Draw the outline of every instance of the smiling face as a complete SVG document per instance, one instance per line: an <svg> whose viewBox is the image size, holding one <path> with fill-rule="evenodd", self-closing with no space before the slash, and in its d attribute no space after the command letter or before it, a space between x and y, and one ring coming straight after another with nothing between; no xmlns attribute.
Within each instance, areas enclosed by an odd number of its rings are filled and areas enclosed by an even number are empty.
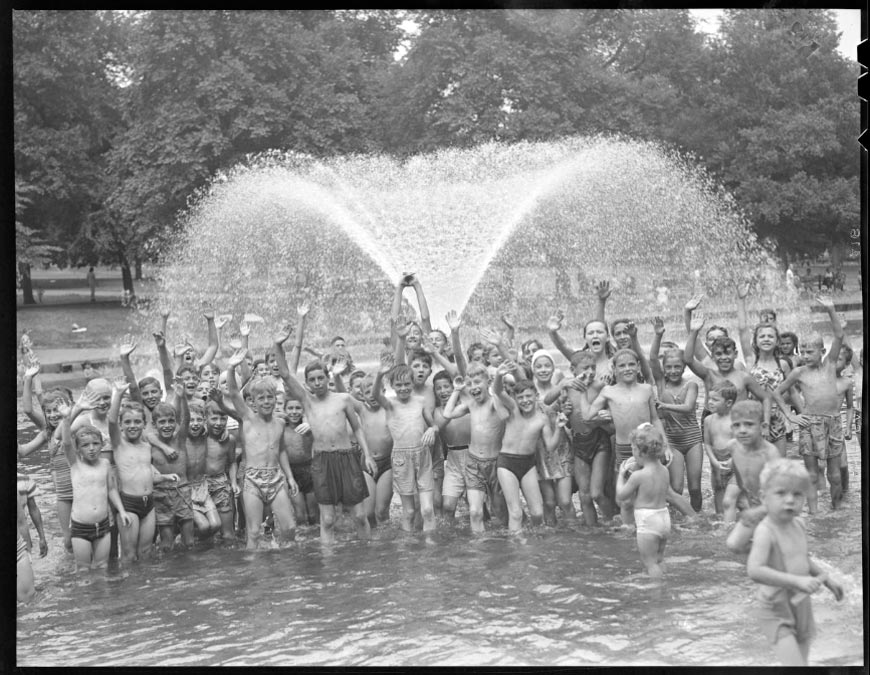
<svg viewBox="0 0 870 675"><path fill-rule="evenodd" d="M410 328L405 340L406 346L408 350L419 348L422 338L422 330L415 324L410 327Z"/></svg>
<svg viewBox="0 0 870 675"><path fill-rule="evenodd" d="M188 429L191 436L198 436L202 434L205 428L205 418L203 414L197 411L190 410Z"/></svg>
<svg viewBox="0 0 870 675"><path fill-rule="evenodd" d="M396 397L399 401L406 402L410 399L411 394L413 390L413 385L410 377L402 377L400 376L392 381L391 385L396 395Z"/></svg>
<svg viewBox="0 0 870 675"><path fill-rule="evenodd" d="M449 379L443 378L439 378L434 384L434 390L435 394L441 402L443 404L445 404L452 394L454 389L453 383Z"/></svg>
<svg viewBox="0 0 870 675"><path fill-rule="evenodd" d="M274 411L276 404L276 395L270 391L258 391L252 395L254 405L259 413L265 417L269 416Z"/></svg>
<svg viewBox="0 0 870 675"><path fill-rule="evenodd" d="M212 364L208 364L202 368L200 378L202 382L206 382L211 387L216 387L218 382L219 372L217 368Z"/></svg>
<svg viewBox="0 0 870 675"><path fill-rule="evenodd" d="M758 326L755 331L755 343L760 353L769 354L777 347L779 339L776 328L772 326Z"/></svg>
<svg viewBox="0 0 870 675"><path fill-rule="evenodd" d="M144 416L139 410L127 410L122 412L120 420L120 425L122 432L127 440L133 442L137 442L140 438L144 429L145 423Z"/></svg>
<svg viewBox="0 0 870 675"><path fill-rule="evenodd" d="M530 361L534 353L539 350L544 348L541 344L534 339L526 344L523 348L523 356L526 361Z"/></svg>
<svg viewBox="0 0 870 675"><path fill-rule="evenodd" d="M530 388L527 388L514 395L517 406L523 415L529 415L534 411L536 400L536 391Z"/></svg>
<svg viewBox="0 0 870 675"><path fill-rule="evenodd" d="M469 393L476 402L481 403L486 400L488 393L489 379L481 375L475 375L470 378L470 383L468 388Z"/></svg>
<svg viewBox="0 0 870 675"><path fill-rule="evenodd" d="M445 336L439 331L434 330L429 333L429 338L439 353L443 353L446 347L447 343Z"/></svg>
<svg viewBox="0 0 870 675"><path fill-rule="evenodd" d="M544 356L540 356L533 362L533 369L535 377L540 383L547 383L551 381L554 373L554 365L552 359Z"/></svg>
<svg viewBox="0 0 870 675"><path fill-rule="evenodd" d="M607 329L604 323L597 321L591 321L586 327L584 335L588 348L596 355L600 354L604 352L607 338Z"/></svg>
<svg viewBox="0 0 870 675"><path fill-rule="evenodd" d="M162 414L155 416L153 421L156 429L161 440L165 441L171 439L176 429L176 419L174 414Z"/></svg>
<svg viewBox="0 0 870 675"><path fill-rule="evenodd" d="M153 382L150 382L141 388L140 393L144 404L149 410L153 410L156 405L162 401L162 391L159 385Z"/></svg>
<svg viewBox="0 0 870 675"><path fill-rule="evenodd" d="M288 421L292 424L295 425L299 424L302 420L303 414L303 408L301 402L294 399L285 401L284 410L287 416Z"/></svg>
<svg viewBox="0 0 870 675"><path fill-rule="evenodd" d="M209 435L215 438L220 438L226 429L227 422L228 418L226 414L210 406L207 412L206 423Z"/></svg>
<svg viewBox="0 0 870 675"><path fill-rule="evenodd" d="M626 349L631 347L631 338L628 332L628 322L619 322L613 326L613 331L612 335L618 349Z"/></svg>
<svg viewBox="0 0 870 675"><path fill-rule="evenodd" d="M199 378L192 370L185 370L181 375L181 379L184 389L186 395L190 398L195 396L197 386L199 383Z"/></svg>
<svg viewBox="0 0 870 675"><path fill-rule="evenodd" d="M636 381L639 369L637 359L630 354L621 354L616 360L614 364L614 370L620 381L630 384Z"/></svg>
<svg viewBox="0 0 870 675"><path fill-rule="evenodd" d="M674 354L666 356L663 362L663 367L664 375L668 382L675 384L681 382L685 368L685 364L683 360L679 355Z"/></svg>
<svg viewBox="0 0 870 675"><path fill-rule="evenodd" d="M727 373L734 369L733 367L736 354L733 348L725 348L720 346L715 348L712 352L712 357L720 373Z"/></svg>

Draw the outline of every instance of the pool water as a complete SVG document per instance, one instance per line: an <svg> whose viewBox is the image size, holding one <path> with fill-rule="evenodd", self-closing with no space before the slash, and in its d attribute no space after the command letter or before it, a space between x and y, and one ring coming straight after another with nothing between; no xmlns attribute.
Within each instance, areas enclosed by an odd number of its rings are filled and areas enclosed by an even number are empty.
<svg viewBox="0 0 870 675"><path fill-rule="evenodd" d="M391 523L376 530L371 543L358 542L348 518L339 519L339 540L331 549L320 545L317 527L303 527L291 548L253 552L204 544L106 573L74 575L72 560L63 551L44 449L27 460L25 468L42 489L38 499L50 541L49 556L33 559L38 597L17 609L17 665L22 666L180 666L184 665L385 666L778 665L753 616L755 584L745 574L745 556L731 555L724 546L724 530L707 514L698 525L684 526L677 515L665 555L667 578L658 586L642 575L633 535L561 521L558 526L511 537L503 530L472 537L464 507L459 510L455 527L441 523L431 543L399 531L397 499ZM820 495L820 514L807 521L811 551L821 565L837 568L847 596L838 604L824 588L812 598L819 633L810 650L811 666L862 665L864 661L860 452L855 440L849 441L851 488L840 511L830 512L826 489ZM706 509L713 510L707 465L703 487Z"/></svg>

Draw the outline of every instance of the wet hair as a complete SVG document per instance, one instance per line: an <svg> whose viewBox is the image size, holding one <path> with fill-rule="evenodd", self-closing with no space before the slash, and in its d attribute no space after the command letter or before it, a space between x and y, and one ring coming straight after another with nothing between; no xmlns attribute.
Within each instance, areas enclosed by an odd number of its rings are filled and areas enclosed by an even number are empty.
<svg viewBox="0 0 870 675"><path fill-rule="evenodd" d="M758 311L759 316L772 315L773 319L773 322L775 322L777 318L777 312L773 309L765 308ZM770 323L769 321L764 323Z"/></svg>
<svg viewBox="0 0 870 675"><path fill-rule="evenodd" d="M812 332L804 336L803 341L804 346L817 346L824 349L824 342L823 338L821 334L817 332Z"/></svg>
<svg viewBox="0 0 870 675"><path fill-rule="evenodd" d="M738 392L736 387L733 383L726 379L724 379L717 382L711 387L710 391L716 392L720 394L724 400L734 402L736 401Z"/></svg>
<svg viewBox="0 0 870 675"><path fill-rule="evenodd" d="M433 383L433 388L436 383L441 380L445 380L452 383L452 379L449 373L445 370L441 370L433 376L432 385Z"/></svg>
<svg viewBox="0 0 870 675"><path fill-rule="evenodd" d="M760 329L772 329L775 333L775 342L773 352L773 356L777 363L783 358L782 354L779 347L780 334L778 329L775 324L766 322L757 324L754 329L751 345L757 362L759 354L759 349L757 343L757 335Z"/></svg>
<svg viewBox="0 0 870 675"><path fill-rule="evenodd" d="M162 392L162 387L159 381L155 377L147 376L138 381L138 387L140 390L149 385L153 384L157 386Z"/></svg>
<svg viewBox="0 0 870 675"><path fill-rule="evenodd" d="M678 358L685 366L685 358L684 351L678 348L676 349L669 349L662 354L661 363L663 367L665 362L668 358Z"/></svg>
<svg viewBox="0 0 870 675"><path fill-rule="evenodd" d="M468 347L466 351L469 362L473 361L473 355L475 351L480 350L486 352L486 348L482 343L478 342L474 342Z"/></svg>
<svg viewBox="0 0 870 675"><path fill-rule="evenodd" d="M356 380L360 380L366 378L366 373L361 370L354 370L350 375L348 379L348 385L352 387Z"/></svg>
<svg viewBox="0 0 870 675"><path fill-rule="evenodd" d="M206 416L205 407L202 403L191 402L188 407L190 413L198 413L203 419L204 424L202 430L199 435L201 436L206 435L207 431L207 425L205 424ZM189 431L189 415L188 417L188 433Z"/></svg>
<svg viewBox="0 0 870 675"><path fill-rule="evenodd" d="M211 369L215 371L219 377L221 373L221 369L213 362L208 363L204 364L199 368L198 376L202 379L202 373L207 369Z"/></svg>
<svg viewBox="0 0 870 675"><path fill-rule="evenodd" d="M337 342L341 341L346 343L346 339L341 336L334 336L330 342L330 345L334 346Z"/></svg>
<svg viewBox="0 0 870 675"><path fill-rule="evenodd" d="M413 373L410 367L405 364L398 364L389 371L389 381L392 386L407 379L409 382L413 382Z"/></svg>
<svg viewBox="0 0 870 675"><path fill-rule="evenodd" d="M733 406L731 410L732 421L739 418L747 418L761 422L763 418L763 408L761 403L757 401L747 399L736 402Z"/></svg>
<svg viewBox="0 0 870 675"><path fill-rule="evenodd" d="M773 480L780 477L786 477L799 482L805 491L809 489L811 482L810 475L802 462L798 462L785 458L778 458L765 464L760 474L759 481L761 490L764 491Z"/></svg>
<svg viewBox="0 0 870 675"><path fill-rule="evenodd" d="M416 349L412 351L409 359L409 363L413 363L413 361L420 361L432 368L432 356L428 353L422 350Z"/></svg>
<svg viewBox="0 0 870 675"><path fill-rule="evenodd" d="M486 366L479 362L471 362L468 366L466 373L469 378L476 376L483 376L487 381L490 379L489 372Z"/></svg>
<svg viewBox="0 0 870 675"><path fill-rule="evenodd" d="M527 390L531 390L537 394L537 391L533 382L528 379L523 378L516 380L512 393L514 397L515 396L520 393Z"/></svg>
<svg viewBox="0 0 870 675"><path fill-rule="evenodd" d="M258 394L263 393L275 395L277 389L275 384L271 378L256 378L248 385L248 390L252 398L255 398Z"/></svg>
<svg viewBox="0 0 870 675"><path fill-rule="evenodd" d="M161 402L156 405L152 412L152 420L156 421L158 417L166 416L170 416L177 421L177 415L174 406L164 402Z"/></svg>
<svg viewBox="0 0 870 675"><path fill-rule="evenodd" d="M711 353L717 349L721 349L725 351L736 351L736 344L732 338L724 336L720 336L714 340L710 347Z"/></svg>
<svg viewBox="0 0 870 675"><path fill-rule="evenodd" d="M443 338L445 342L445 345L449 344L449 341L447 336L445 332L439 329L435 328L434 328L430 331L430 335L432 333L439 333Z"/></svg>
<svg viewBox="0 0 870 675"><path fill-rule="evenodd" d="M307 363L303 371L304 375L304 379L307 381L309 374L315 370L321 370L326 374L326 369L323 363L319 360L314 360L314 361Z"/></svg>
<svg viewBox="0 0 870 675"><path fill-rule="evenodd" d="M75 441L76 448L78 448L86 437L93 436L97 438L98 442L102 445L103 441L103 437L101 431L94 426L89 424L84 424L71 433Z"/></svg>
<svg viewBox="0 0 870 675"><path fill-rule="evenodd" d="M636 352L632 349L624 348L625 349L620 349L613 355L612 360L613 364L615 365L618 359L623 356L630 355L639 365L640 361Z"/></svg>
<svg viewBox="0 0 870 675"><path fill-rule="evenodd" d="M225 416L228 414L223 410L221 408L215 400L211 399L206 401L204 405L204 409L207 417L209 414L216 413Z"/></svg>
<svg viewBox="0 0 870 675"><path fill-rule="evenodd" d="M652 459L658 459L662 457L664 453L664 440L659 430L653 425L649 423L644 423L631 431L629 439L632 446L638 450L639 454L644 455Z"/></svg>
<svg viewBox="0 0 870 675"><path fill-rule="evenodd" d="M666 352L673 349L681 349L678 344L672 341L662 341L660 345L661 352Z"/></svg>
<svg viewBox="0 0 870 675"><path fill-rule="evenodd" d="M581 363L595 363L596 360L594 355L589 350L577 350L571 354L570 361L571 366L576 369Z"/></svg>
<svg viewBox="0 0 870 675"><path fill-rule="evenodd" d="M137 412L142 415L144 421L145 417L145 409L143 405L137 401L126 401L121 408L119 416L119 421L122 421L125 415L131 412L135 413Z"/></svg>
<svg viewBox="0 0 870 675"><path fill-rule="evenodd" d="M181 377L186 372L190 372L194 375L198 377L195 369L191 365L183 364L177 369L176 374L177 377Z"/></svg>
<svg viewBox="0 0 870 675"><path fill-rule="evenodd" d="M705 332L705 336L709 336L710 332L717 330L722 332L724 337L728 337L728 331L725 327L713 324Z"/></svg>

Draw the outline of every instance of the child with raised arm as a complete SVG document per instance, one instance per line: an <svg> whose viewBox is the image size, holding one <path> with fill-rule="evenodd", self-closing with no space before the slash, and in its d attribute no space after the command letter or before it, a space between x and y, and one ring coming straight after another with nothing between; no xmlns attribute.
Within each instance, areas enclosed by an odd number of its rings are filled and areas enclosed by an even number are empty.
<svg viewBox="0 0 870 675"><path fill-rule="evenodd" d="M501 448L497 460L497 476L507 505L509 533L521 532L523 511L519 496L521 489L529 510L532 527L543 523L543 500L538 482L536 459L538 443L542 438L548 450L554 450L564 438L562 427L557 430L553 430L548 416L537 407L537 392L532 382L522 379L516 382L512 398L506 395L503 386L504 374L516 372L516 364L507 361L498 368L493 384L493 394L498 397L508 414Z"/></svg>
<svg viewBox="0 0 870 675"><path fill-rule="evenodd" d="M196 373L202 366L213 361L217 353L219 345L218 331L215 321L214 311L211 309L207 309L202 313L207 322L208 336L208 345L201 359L197 359L194 347L190 342L186 340L176 346L175 351L177 360L176 367L177 368L183 365L192 368L192 372Z"/></svg>
<svg viewBox="0 0 870 675"><path fill-rule="evenodd" d="M657 414L652 386L637 382L637 374L639 370L639 359L632 350L620 350L612 357L617 380L617 384L604 386L591 404L583 397L578 397L583 420L589 422L595 419L599 411L607 407L611 414L615 429L615 461L620 464L633 456L630 438L631 433L641 423L653 423L665 438L664 430ZM620 507L623 524L631 526L634 522L630 505L622 502Z"/></svg>
<svg viewBox="0 0 870 675"><path fill-rule="evenodd" d="M638 551L650 577L658 578L663 575L662 563L664 551L671 528L671 523L667 505L669 489L669 473L662 463L665 443L665 439L660 429L649 423L642 423L629 434L633 457L623 461L619 468L616 489L617 500L633 502Z"/></svg>
<svg viewBox="0 0 870 675"><path fill-rule="evenodd" d="M414 495L419 494L423 528L427 532L435 529L434 505L433 498L434 481L432 470L431 446L435 441L437 429L432 420L432 409L423 397L413 393L412 372L406 365L393 366L392 354L382 354L380 366L374 381L372 395L386 412L388 425L393 441L391 460L394 491L399 494L402 504L402 514L401 525L403 530L411 532L414 515ZM383 376L389 372L390 383L395 393L395 398L387 398L383 392Z"/></svg>
<svg viewBox="0 0 870 675"><path fill-rule="evenodd" d="M854 421L854 407L853 396L854 384L852 376L845 374L846 368L851 366L854 355L852 348L844 343L841 348L836 367L837 383L837 389L840 401L841 418L844 411L846 416L843 420L844 440L851 440ZM841 491L845 493L849 485L848 452L845 442L840 458Z"/></svg>
<svg viewBox="0 0 870 675"><path fill-rule="evenodd" d="M752 545L747 561L747 571L750 578L758 584L759 615L763 632L773 644L776 655L784 666L807 666L810 641L816 633L810 595L820 589L822 585L826 586L838 601L843 599L844 592L842 586L821 569L809 555L805 524L799 516L810 484L810 478L804 466L789 459L777 458L766 464L760 475L760 490L766 514L755 529Z"/></svg>
<svg viewBox="0 0 870 675"><path fill-rule="evenodd" d="M300 401L313 437L312 454L312 474L315 496L320 507L320 529L322 542L332 544L335 540L334 528L336 505L341 504L350 507L359 538L367 540L371 537L370 525L366 515L364 501L368 494L358 451L351 446L349 427L362 451L365 466L373 475L377 469L360 426L352 398L349 394L330 391L325 366L318 361L307 364L304 370L307 391L291 373L287 365L282 346L289 333L285 330L275 338L276 357L288 397Z"/></svg>
<svg viewBox="0 0 870 675"><path fill-rule="evenodd" d="M760 474L766 463L780 458L778 451L774 445L764 439L762 435L762 406L756 401L744 400L735 402L731 410L732 429L735 437L728 446L732 457L732 469L739 491L736 496L737 507L740 511L739 519L729 534L725 542L730 551L738 553L746 550L756 526L766 512L760 493Z"/></svg>
<svg viewBox="0 0 870 675"><path fill-rule="evenodd" d="M702 509L701 477L703 464L702 433L696 417L695 409L698 393L697 383L684 379L685 363L682 350L672 349L665 352L663 360L659 362L659 349L665 329L662 317L654 317L654 337L650 353L651 370L658 393L657 408L663 424L668 443L674 453L668 468L673 489L682 494L685 473L687 477L691 505L697 512Z"/></svg>
<svg viewBox="0 0 870 675"><path fill-rule="evenodd" d="M453 380L446 370L436 373L433 379L433 386L438 401L434 410L433 417L446 450L444 479L442 489L442 512L447 521L453 521L458 501L466 491L465 471L471 432L470 417L466 416L458 419L447 419L443 413L444 407L454 391Z"/></svg>
<svg viewBox="0 0 870 675"><path fill-rule="evenodd" d="M243 497L246 522L246 550L257 549L264 507L270 505L279 525L279 531L283 540L292 541L295 537L295 520L290 495L297 493L298 488L289 465L286 453L280 453L285 424L273 415L275 406L275 386L269 378L253 379L248 388L252 401L252 406L248 405L240 394L235 377L235 370L244 359L244 351L238 350L228 362L229 375L227 381L229 396L234 408L241 416L240 430L243 440L245 461ZM278 367L283 366L282 372L287 369L282 347Z"/></svg>
<svg viewBox="0 0 870 675"><path fill-rule="evenodd" d="M802 339L801 352L803 364L794 368L776 390L781 394L797 383L803 396L803 411L795 420L800 425L799 448L812 481L807 500L810 514L815 514L818 505L817 488L819 480L819 461L825 462L833 509L839 508L842 497L841 480L839 468L844 445L843 430L839 414L840 401L837 386L836 366L844 335L843 329L831 298L821 296L816 299L828 312L834 335L830 349L826 354L822 337L816 332Z"/></svg>
<svg viewBox="0 0 870 675"><path fill-rule="evenodd" d="M496 462L501 446L505 423L504 410L489 395L489 372L482 363L474 362L468 365L467 380L459 375L454 381L454 390L444 407L443 417L448 420L470 415L471 430L465 468L465 482L472 533L484 533L483 511L486 498L490 497L494 516L499 517L505 512L504 498L499 487ZM460 402L464 394L466 399Z"/></svg>
<svg viewBox="0 0 870 675"><path fill-rule="evenodd" d="M736 515L736 502L732 499L725 500L726 488L733 478L730 444L734 437L732 428L731 409L736 400L737 390L729 380L721 380L715 384L708 394L708 403L711 413L703 421L704 448L710 463L710 473L711 483L714 493L714 504L715 512L720 515L724 514L726 522L733 522Z"/></svg>
<svg viewBox="0 0 870 675"><path fill-rule="evenodd" d="M91 425L81 425L72 433L70 421L71 410L65 403L60 411L64 418L61 427L63 448L70 466L73 495L70 530L77 571L106 567L109 555L110 537L109 501L115 507L122 526L122 536L132 527L133 519L126 511L118 491L114 472L108 460L102 457L103 440L101 432ZM77 405L81 409L87 409L96 404L95 398L88 399L84 394Z"/></svg>
<svg viewBox="0 0 870 675"><path fill-rule="evenodd" d="M205 408L199 401L188 404L188 424L186 440L187 460L187 477L190 485L195 534L204 539L209 539L222 525L217 509L210 495L207 477L208 455L208 435Z"/></svg>

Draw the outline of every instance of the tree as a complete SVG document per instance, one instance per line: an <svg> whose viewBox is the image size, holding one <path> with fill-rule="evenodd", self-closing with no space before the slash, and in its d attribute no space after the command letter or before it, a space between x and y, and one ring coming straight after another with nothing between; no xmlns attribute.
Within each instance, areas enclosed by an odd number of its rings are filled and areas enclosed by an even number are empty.
<svg viewBox="0 0 870 675"><path fill-rule="evenodd" d="M107 201L110 218L101 240L104 252L122 259L134 257L154 258L171 239L178 213L186 208L189 198L208 184L212 176L252 154L275 148L319 155L372 151L370 98L374 74L388 60L400 36L396 14L376 11L241 12L197 11L152 11L136 15L131 57L131 85L125 92L125 129L112 153L113 190Z"/></svg>
<svg viewBox="0 0 870 675"><path fill-rule="evenodd" d="M93 225L105 193L104 160L119 119L115 97L117 88L111 76L118 41L113 18L105 13L93 11L18 11L13 14L13 44L14 146L16 186L16 249L22 282L29 279L29 265L36 259L26 251L40 251L39 259L49 258L59 263L76 263L92 254L84 236ZM25 293L25 302L33 302L32 294ZM43 248L63 243L62 248Z"/></svg>

